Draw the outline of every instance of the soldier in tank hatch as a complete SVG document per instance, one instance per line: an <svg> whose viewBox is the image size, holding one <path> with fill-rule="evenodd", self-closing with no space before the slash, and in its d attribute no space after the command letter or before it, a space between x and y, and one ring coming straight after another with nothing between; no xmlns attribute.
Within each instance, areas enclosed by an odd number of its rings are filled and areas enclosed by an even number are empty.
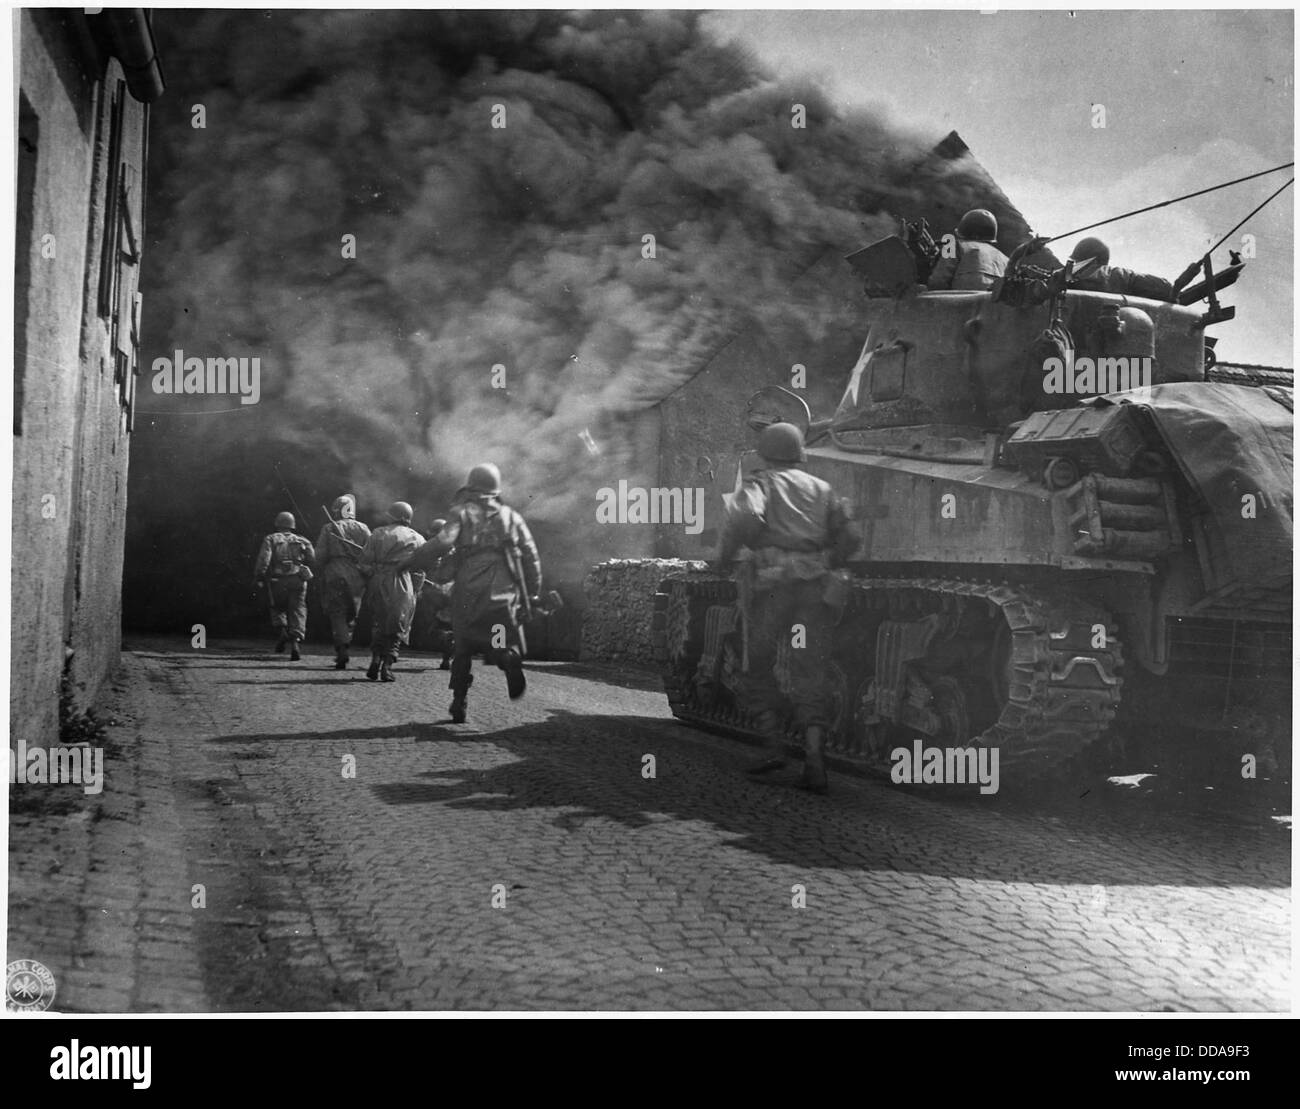
<svg viewBox="0 0 1300 1109"><path fill-rule="evenodd" d="M803 735L806 752L802 787L818 793L827 789L823 750L831 706L826 677L831 657L831 637L839 612L826 599L829 571L846 563L858 544L844 504L828 483L798 468L805 459L803 434L793 424L774 423L761 431L758 449L766 467L744 483L724 527L719 559L727 567L745 547L752 553L736 572L749 578L738 582L747 636L748 669L740 675L737 692L741 705L756 715L756 726L769 740L769 755L750 768L749 773L762 774L784 767L779 729L786 705L773 673L781 640L791 641L796 625L802 625L802 643L790 651L793 716Z"/></svg>
<svg viewBox="0 0 1300 1109"><path fill-rule="evenodd" d="M983 209L974 209L965 213L957 226L955 252L950 256L941 256L928 277L927 287L932 290L990 290L1005 271L1007 258L995 244L998 232L997 221L992 213Z"/></svg>
<svg viewBox="0 0 1300 1109"><path fill-rule="evenodd" d="M276 653L282 653L289 644L291 661L300 660L299 644L305 639L307 582L312 576L310 566L314 559L314 549L310 541L294 533L296 523L292 513L280 512L275 519L275 531L264 538L255 561L254 574L254 588L266 590L272 625L277 634Z"/></svg>
<svg viewBox="0 0 1300 1109"><path fill-rule="evenodd" d="M316 544L316 553L322 606L330 622L331 634L336 654L335 667L341 670L346 668L349 660L349 649L365 585L365 579L360 566L360 558L370 537L370 529L356 518L356 500L352 494L342 494L331 505L331 520L322 528Z"/></svg>
<svg viewBox="0 0 1300 1109"><path fill-rule="evenodd" d="M1080 240L1071 252L1070 258L1075 261L1078 275L1071 278L1070 287L1076 289L1137 296L1155 300L1172 301L1175 295L1172 282L1156 275L1141 273L1121 267L1111 266L1109 246L1102 240L1091 236Z"/></svg>

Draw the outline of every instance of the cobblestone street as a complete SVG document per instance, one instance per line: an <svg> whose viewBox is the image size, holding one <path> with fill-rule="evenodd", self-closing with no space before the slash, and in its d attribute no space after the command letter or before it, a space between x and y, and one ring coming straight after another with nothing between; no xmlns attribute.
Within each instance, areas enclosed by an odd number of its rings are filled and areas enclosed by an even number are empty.
<svg viewBox="0 0 1300 1109"><path fill-rule="evenodd" d="M134 644L105 699L111 727L103 794L86 797L76 785L12 787L8 958L42 961L58 981L54 1009L66 1012L393 1010L782 1010L1277 1011L1291 1008L1290 824L1262 805L1205 803L1105 785L1039 797L922 796L885 781L835 773L829 798L744 778L750 748L677 725L652 677L557 663L530 666L528 696L509 703L501 673L477 665L468 725L448 724L446 677L427 656L402 660L394 684L367 683L360 665L338 674L318 644L296 665L253 645L212 644L200 652L176 640ZM654 755L656 777L643 777L644 755Z"/></svg>

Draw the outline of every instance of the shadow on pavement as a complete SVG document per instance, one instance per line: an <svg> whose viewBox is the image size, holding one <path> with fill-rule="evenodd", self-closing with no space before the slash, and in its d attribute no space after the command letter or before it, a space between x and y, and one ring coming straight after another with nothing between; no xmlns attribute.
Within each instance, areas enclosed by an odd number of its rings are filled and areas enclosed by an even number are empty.
<svg viewBox="0 0 1300 1109"><path fill-rule="evenodd" d="M822 798L788 787L800 770L796 761L772 784L747 778L743 769L755 755L753 749L721 740L702 741L699 733L650 717L581 714L552 709L548 720L485 733L452 724L424 723L322 732L228 735L210 741L225 745L277 745L407 737L418 743L486 744L512 757L499 766L418 771L410 780L375 783L368 788L387 805L434 804L500 813L533 808L556 809L555 826L568 829L611 820L631 829L681 822L704 822L728 835L728 844L789 864L868 872L883 870L977 880L1077 885L1289 888L1290 832L1279 826L1252 826L1202 820L1199 814L1143 807L1140 797L1086 790L1078 797L1047 796L1036 806L1020 798L950 794L937 801L880 781L833 776L831 796ZM642 778L643 755L656 756L656 778Z"/></svg>

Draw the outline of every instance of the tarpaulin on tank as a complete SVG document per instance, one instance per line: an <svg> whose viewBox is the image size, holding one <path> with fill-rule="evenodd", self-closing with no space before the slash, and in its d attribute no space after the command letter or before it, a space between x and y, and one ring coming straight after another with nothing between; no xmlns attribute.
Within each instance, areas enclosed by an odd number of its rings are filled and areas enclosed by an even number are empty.
<svg viewBox="0 0 1300 1109"><path fill-rule="evenodd" d="M1206 582L1212 592L1236 581L1262 585L1281 578L1290 581L1293 537L1293 419L1291 391L1201 382L1182 382L1155 386L1135 393L1108 394L1094 403L1131 403L1147 411L1187 480L1195 487L1209 509L1223 544L1224 565L1215 565L1217 583Z"/></svg>

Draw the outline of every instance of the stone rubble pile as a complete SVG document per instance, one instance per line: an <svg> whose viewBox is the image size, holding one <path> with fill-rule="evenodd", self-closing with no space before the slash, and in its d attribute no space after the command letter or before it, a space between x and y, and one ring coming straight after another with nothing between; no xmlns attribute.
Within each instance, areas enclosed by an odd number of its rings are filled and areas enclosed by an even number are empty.
<svg viewBox="0 0 1300 1109"><path fill-rule="evenodd" d="M588 574L583 586L588 605L584 614L580 658L584 661L655 667L651 636L654 596L661 581L670 573L708 568L706 562L675 559L614 559L595 565Z"/></svg>

